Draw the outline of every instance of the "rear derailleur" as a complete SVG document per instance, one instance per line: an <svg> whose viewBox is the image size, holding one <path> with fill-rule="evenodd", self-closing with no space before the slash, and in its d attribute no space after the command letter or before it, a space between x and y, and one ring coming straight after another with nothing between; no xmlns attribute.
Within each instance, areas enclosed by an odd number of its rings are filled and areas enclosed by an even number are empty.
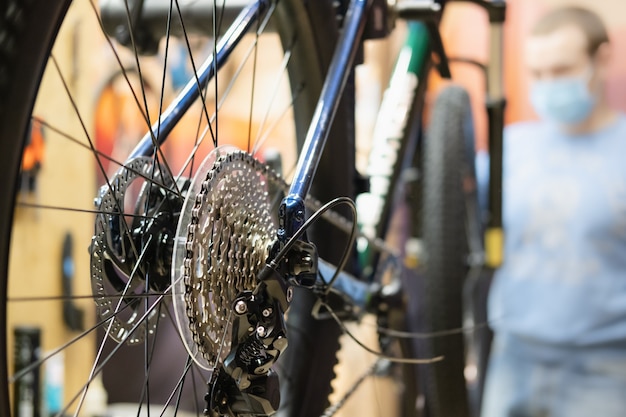
<svg viewBox="0 0 626 417"><path fill-rule="evenodd" d="M207 405L205 412L206 416L223 415L231 416L260 415L270 415L275 413L279 406L280 398L278 376L271 368L281 354L287 347L286 327L283 314L289 306L292 290L280 274L270 266L266 266L259 274L259 284L254 291L245 291L235 298L232 306L233 318L231 337L231 351L224 360L222 366L215 370L208 384L208 392L205 398Z"/></svg>
<svg viewBox="0 0 626 417"><path fill-rule="evenodd" d="M274 266L273 262L268 263L258 274L258 286L252 291L244 291L235 298L232 305L233 321L231 335L231 351L223 361L223 365L215 370L208 384L208 392L205 398L207 405L205 416L265 416L274 414L278 409L280 401L278 374L271 368L288 344L284 315L294 294L292 285L307 286L314 282L317 275L317 251L314 244L304 241L299 241L289 250L284 259ZM270 251L270 259L274 259L283 245L277 240Z"/></svg>

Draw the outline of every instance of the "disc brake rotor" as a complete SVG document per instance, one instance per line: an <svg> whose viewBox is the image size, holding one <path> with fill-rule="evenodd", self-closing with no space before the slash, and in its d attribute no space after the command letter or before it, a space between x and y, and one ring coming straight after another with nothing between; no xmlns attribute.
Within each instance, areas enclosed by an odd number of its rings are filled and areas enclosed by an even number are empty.
<svg viewBox="0 0 626 417"><path fill-rule="evenodd" d="M211 153L200 166L193 179L182 210L175 239L172 275L172 290L177 323L188 351L198 365L210 370L230 352L233 301L243 290L253 290L257 284L256 275L267 260L269 247L276 235L276 227L271 217L272 209L268 189L269 183L275 175L264 165L246 153L231 147L220 147Z"/></svg>
<svg viewBox="0 0 626 417"><path fill-rule="evenodd" d="M146 310L170 283L163 281L163 270L169 275L172 239L178 210L173 206L180 206L180 196L172 197L172 181L165 181L159 170L155 169L152 158L140 157L126 162L101 190L95 204L100 212L96 217L94 234L91 246L91 274L92 290L100 319L104 320L111 319L107 334L116 341L132 344L142 343L146 335L154 332L160 312L158 308ZM133 205L129 210L125 205Z"/></svg>

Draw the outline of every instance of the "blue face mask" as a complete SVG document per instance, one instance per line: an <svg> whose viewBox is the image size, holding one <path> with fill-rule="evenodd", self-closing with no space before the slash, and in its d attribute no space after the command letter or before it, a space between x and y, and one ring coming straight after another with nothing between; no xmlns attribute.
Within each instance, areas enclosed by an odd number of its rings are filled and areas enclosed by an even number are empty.
<svg viewBox="0 0 626 417"><path fill-rule="evenodd" d="M590 75L585 75L574 77L565 77L551 80L537 81L532 85L530 97L532 105L539 116L543 119L565 125L575 124L584 121L589 116L595 105L596 99L589 90L588 86Z"/></svg>

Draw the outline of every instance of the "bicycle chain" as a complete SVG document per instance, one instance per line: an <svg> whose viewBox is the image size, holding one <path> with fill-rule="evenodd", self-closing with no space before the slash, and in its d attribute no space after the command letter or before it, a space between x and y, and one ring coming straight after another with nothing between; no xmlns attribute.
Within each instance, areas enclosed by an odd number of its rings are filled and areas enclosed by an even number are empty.
<svg viewBox="0 0 626 417"><path fill-rule="evenodd" d="M321 417L332 417L344 406L347 401L357 390L366 379L374 375L379 367L383 360L379 357L353 384L344 394L344 395L333 404L327 407Z"/></svg>

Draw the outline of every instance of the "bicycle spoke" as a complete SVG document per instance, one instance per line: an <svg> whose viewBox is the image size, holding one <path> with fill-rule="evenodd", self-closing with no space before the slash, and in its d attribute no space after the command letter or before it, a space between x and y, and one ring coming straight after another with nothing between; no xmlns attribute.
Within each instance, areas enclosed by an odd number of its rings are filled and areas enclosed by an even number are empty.
<svg viewBox="0 0 626 417"><path fill-rule="evenodd" d="M213 0L213 17L212 21L213 29L213 55L215 56L217 53L217 39L218 35L217 12L217 0ZM216 75L214 78L214 91L215 101L217 102L219 95L219 85L217 73L217 64L215 59L213 62L213 71ZM215 143L219 143L217 135L219 131L218 126L219 121L218 114L218 108L216 105L215 116L215 130L216 132ZM224 2L222 2L222 10L224 10Z"/></svg>
<svg viewBox="0 0 626 417"><path fill-rule="evenodd" d="M101 364L97 366L110 333L113 321L111 320L108 325L94 361L94 364L87 381L76 395L72 399L62 411L62 414L66 412L71 405L80 397L79 404L77 407L76 414L77 415L84 401L87 389L95 376L99 373L106 364L120 348L125 343L120 342L104 360ZM126 338L130 337L143 323L152 312L157 305L160 305L166 294L170 293L173 284L170 284L165 291L163 295L159 295L155 301L147 308L143 315L131 329L127 333ZM130 287L130 283L132 279L132 273L131 276L122 295L119 300L114 312L117 313L123 298L126 296L126 292Z"/></svg>
<svg viewBox="0 0 626 417"><path fill-rule="evenodd" d="M78 415L84 401L88 386L95 376L94 371L96 365L102 353L103 349L110 334L113 323L112 319L108 325L104 335L102 343L101 343L88 380L80 396L80 400L76 410L75 416ZM144 257L149 244L149 242L144 247L142 252L138 259L136 264L131 273L128 282L127 282L114 310L114 314L119 311L122 301L127 295L128 291L133 288L131 285L138 269L142 262L143 257ZM143 320L149 315L146 313L143 318L139 320L132 330L128 333L127 337L131 335L136 328L143 323ZM163 298L163 296L159 296L159 300ZM157 301L152 306L156 305ZM76 398L71 402L75 401ZM67 409L63 411L64 413Z"/></svg>
<svg viewBox="0 0 626 417"><path fill-rule="evenodd" d="M192 383L194 396L194 400L196 415L198 416L200 415L200 411L198 407L199 402L197 396L198 389L197 388L196 376L197 372L200 372L197 367L193 367L191 372L192 374ZM206 385L206 382L203 384Z"/></svg>
<svg viewBox="0 0 626 417"><path fill-rule="evenodd" d="M73 212L92 214L115 215L120 215L126 217L130 217L134 218L150 220L156 218L153 216L149 216L141 215L130 213L125 213L113 212L102 210L95 210L83 209L68 207L57 206L35 203L30 203L17 201L15 206L19 207L50 210Z"/></svg>
<svg viewBox="0 0 626 417"><path fill-rule="evenodd" d="M144 98L145 108L142 108L140 101L136 93L128 76L128 73L112 41L107 35L96 5L94 4L94 0L89 0L90 4L103 35L108 45L116 60L128 87L134 99L136 106L147 125L150 136L154 146L155 146L155 155L159 152L162 156L162 151L152 129L148 112L148 108L143 79L140 71L140 67L137 60L137 65L143 97ZM174 178L168 165L165 162L165 168L172 179ZM129 21L130 34L134 46L134 37L132 27ZM173 183L176 190L176 194L180 195L176 182ZM127 12L127 16L129 16L127 0L125 0L125 4ZM133 48L136 56L137 56L137 49Z"/></svg>
<svg viewBox="0 0 626 417"><path fill-rule="evenodd" d="M188 161L184 164L185 170L188 165L189 167L189 176L193 177L196 152L206 136L207 132L212 128L212 123L215 123L215 133L218 129L218 120L217 116L219 108L218 97L218 92L219 76L214 76L214 83L215 111L209 120L206 127L202 129L203 114L200 112L196 129L196 138L194 148L189 156ZM213 28L213 56L217 56L218 47L218 34L221 33L221 25L223 21L223 17L225 8L225 4L224 0L220 9L220 16L218 20L217 15L217 1L213 2L212 24ZM217 64L217 60L212 60L213 74L218 74ZM207 82L204 87L204 93L206 97L208 91L209 83ZM217 141L215 137L214 146Z"/></svg>
<svg viewBox="0 0 626 417"><path fill-rule="evenodd" d="M122 62L116 47L114 46L113 42L110 37L106 35L106 32L97 7L94 2L94 0L89 0L94 15L98 23L101 30L100 31L103 35L108 45L110 50L113 54L115 58L128 87L133 97L138 109L146 122L148 121L147 115L145 113L142 107L130 80L126 69Z"/></svg>
<svg viewBox="0 0 626 417"><path fill-rule="evenodd" d="M217 117L219 106L216 102L215 110L206 126L202 129L203 113L201 110L198 119L196 129L194 148L187 159L191 162L189 166L189 177L194 177L194 166L196 154L199 147L206 137L207 133L212 131L212 123L215 123L215 131L217 131ZM208 91L209 83L207 82L204 87L204 94L207 95ZM186 169L187 163L185 163L179 175ZM215 59L213 62L214 68L213 72L217 74L215 67L216 62ZM215 85L217 85L218 76L215 76ZM215 96L215 100L217 103L217 96Z"/></svg>
<svg viewBox="0 0 626 417"><path fill-rule="evenodd" d="M145 119L147 127L150 133L155 151L153 156L155 160L155 165L158 160L158 156L160 155L165 171L173 181L174 177L173 174L164 156L159 142L152 128L152 123L150 119L148 102L145 87L144 77L142 71L137 46L135 42L133 23L128 3L128 0L124 0L124 3L126 11L127 23L129 28L129 32L136 68L139 77L144 109L145 109ZM175 181L173 186L177 188ZM159 119L159 127L160 125L160 117Z"/></svg>
<svg viewBox="0 0 626 417"><path fill-rule="evenodd" d="M114 313L109 317L98 322L95 325L79 334L55 349L43 357L23 368L8 379L9 383L12 384L30 372L42 366L47 360L68 348L88 335L118 315L125 311L126 308L130 308L128 304L118 311Z"/></svg>
<svg viewBox="0 0 626 417"><path fill-rule="evenodd" d="M139 83L142 99L143 101L141 110L145 112L148 128L150 129L152 124L150 120L149 109L145 88L145 82L139 58L138 50L135 39L133 18L130 11L128 0L124 0L124 4L126 13L126 18L128 26L128 33L129 35L135 62L135 66L139 79ZM141 15L141 10L138 10L138 15ZM141 6L141 3L135 3L137 4Z"/></svg>
<svg viewBox="0 0 626 417"><path fill-rule="evenodd" d="M53 131L68 140L96 154L100 158L104 159L120 167L123 167L134 174L166 191L179 197L182 197L181 193L177 190L171 189L164 184L155 180L141 172L128 167L123 163L96 149L93 151L89 144L83 143L78 139L58 128L40 118L34 117L31 120L35 120L47 128Z"/></svg>
<svg viewBox="0 0 626 417"><path fill-rule="evenodd" d="M209 125L217 120L217 111L221 109L227 99L232 91L238 78L243 70L245 65L252 54L257 44L253 42L245 52L241 61L233 74L233 76L217 104L215 112L211 116ZM187 158L181 169L177 178L180 178L185 170L192 165L197 152L206 137L209 128L207 125L203 131L194 147ZM288 109L284 111L286 113Z"/></svg>
<svg viewBox="0 0 626 417"><path fill-rule="evenodd" d="M110 334L113 324L112 320L107 327L103 340L99 348L87 382L83 390L74 416L77 417L86 396L88 386L95 376L94 371L96 366L103 351L104 346ZM142 263L143 258L146 254L149 242L144 247L141 254L138 258L135 267L132 271L130 276L113 312L118 312L123 300L126 297L129 290L131 290L131 283L132 283L137 271ZM147 316L147 312L142 319L141 318L129 333L127 337L131 335ZM159 300L163 298L163 296L159 296ZM153 306L157 304L156 301ZM63 410L64 412L68 410Z"/></svg>
<svg viewBox="0 0 626 417"><path fill-rule="evenodd" d="M289 63L291 56L291 48L285 52L285 54L280 69L279 74L272 88L273 93L271 95L269 103L257 130L257 134L254 141L254 147L250 150L250 144L248 144L248 152L254 155L260 146L258 142L264 127L265 123L266 123L273 105L274 101L278 95L279 90L279 86L286 72L288 63Z"/></svg>
<svg viewBox="0 0 626 417"><path fill-rule="evenodd" d="M87 381L71 399L61 412L62 415L67 412L70 407L81 397L81 403L84 402L84 397L89 386L95 377L101 372L104 367L119 350L124 344L123 342L117 344L109 354L103 360L99 365L97 365L99 358L97 358L91 371ZM143 315L128 333L129 336L136 331L143 322L156 306L161 303L163 296L159 296L155 302L150 307L147 313ZM107 339L108 338L104 337L102 347ZM102 355L101 349L100 349L98 354ZM171 287L167 290L171 289Z"/></svg>
<svg viewBox="0 0 626 417"><path fill-rule="evenodd" d="M109 189L113 189L102 163L96 151L94 143L90 135L89 134L83 118L71 93L65 78L62 73L58 62L53 54L51 54L50 58L60 78L67 96L81 125L81 127L89 144L89 148L91 149L100 171L106 180ZM138 252L132 239L129 239L131 249L134 253L134 255L138 257ZM126 222L121 222L125 229L123 232L130 236L130 231ZM123 211L118 200L114 198L116 207L120 213Z"/></svg>
<svg viewBox="0 0 626 417"><path fill-rule="evenodd" d="M173 7L173 0L170 0L169 5L167 19L166 24L165 45L164 52L163 67L161 81L161 85L159 101L159 114L163 114L164 103L165 87L167 71L167 63L169 55L170 39L171 23ZM161 118L159 117L157 121L157 129L156 136L159 137L161 128Z"/></svg>
<svg viewBox="0 0 626 417"><path fill-rule="evenodd" d="M89 0L90 4L101 30L108 45L116 60L128 87L130 90L138 110L140 111L141 115L149 127L150 125L149 117L144 110L128 76L128 72L123 64L118 52L110 37L106 35L106 31L99 15L98 9L93 0ZM152 141L155 142L156 138L151 128L147 129L152 137Z"/></svg>
<svg viewBox="0 0 626 417"><path fill-rule="evenodd" d="M251 150L251 144L252 126L253 118L254 102L256 86L256 77L258 57L258 48L259 32L257 26L257 30L255 34L255 46L253 54L252 75L251 85L250 92L250 104L249 113L248 128L247 147L246 149L249 154ZM257 25L260 23L258 21Z"/></svg>
<svg viewBox="0 0 626 417"><path fill-rule="evenodd" d="M202 110L207 122L213 143L214 147L218 147L218 142L217 133L212 130L210 119L206 105L206 95L202 93L204 90L200 83L197 73L197 68L193 55L186 28L178 0L174 0L176 6L177 12L182 29L187 50L192 68L197 89L199 93ZM212 64L216 69L216 60L214 57ZM217 70L214 73L214 78L217 79ZM214 52L213 57L218 56Z"/></svg>
<svg viewBox="0 0 626 417"><path fill-rule="evenodd" d="M150 416L150 405L151 403L150 398L149 377L151 358L154 357L154 350L156 346L157 337L158 337L159 324L161 317L160 313L162 308L162 304L159 304L157 315L157 322L152 340L152 346L148 348L148 328L145 329L144 342L144 354L145 358L144 363L144 380L139 402L139 413L141 413L141 408L145 401L148 407L147 409L148 417ZM145 307L145 311L147 311L148 306L146 298Z"/></svg>
<svg viewBox="0 0 626 417"><path fill-rule="evenodd" d="M169 53L170 35L173 1L170 0L166 25L166 39L163 63L160 94L159 99L159 115L162 114L163 110L165 91L165 85L167 70L167 64ZM154 167L160 166L158 157L162 152L159 144L155 142L156 149L160 152L154 152L153 157L153 163L152 178L155 172ZM146 199L144 211L148 213L150 198L152 191L152 182L149 182L148 195ZM174 179L173 173L166 163L167 170L170 177L173 181L175 188L178 189L178 183L176 179ZM158 116L156 133L156 137L160 137L161 133L161 118ZM162 200L157 208L157 212L159 212L165 200ZM149 113L147 107L147 102L144 91L144 99L146 106L146 113ZM152 123L150 122L149 129L152 129ZM147 227L148 223L144 223L144 227ZM137 65L139 65L138 58L137 56ZM146 279L146 285L148 285L148 281ZM142 91L144 90L142 82Z"/></svg>
<svg viewBox="0 0 626 417"><path fill-rule="evenodd" d="M281 111L279 115L273 123L269 126L265 132L263 132L259 128L259 134L263 133L260 137L255 140L256 143L254 148L251 154L255 155L261 147L270 136L274 130L279 124L284 117L288 114L289 110L293 109L293 105L295 101L303 90L305 86L301 86L294 94L291 100L285 108ZM289 171L294 171L296 167L296 164L293 164Z"/></svg>
<svg viewBox="0 0 626 417"><path fill-rule="evenodd" d="M8 297L6 302L29 302L52 301L68 301L84 299L116 299L120 297L119 295L96 295L91 294L87 295L56 296L40 296L18 297ZM162 295L166 297L171 297L172 294L160 292L152 292L148 294L134 294L128 297L133 299L148 298Z"/></svg>
<svg viewBox="0 0 626 417"><path fill-rule="evenodd" d="M186 363L183 372L176 385L170 394L170 395L163 406L162 410L159 416L162 417L166 411L167 408L176 395L176 399L174 412L177 413L179 409L180 405L180 401L182 396L182 391L184 386L184 382L192 366L193 362L191 356L187 356Z"/></svg>
<svg viewBox="0 0 626 417"><path fill-rule="evenodd" d="M199 405L197 394L197 389L195 381L195 370L199 370L198 366L192 359L190 355L187 355L185 367L181 376L175 387L172 389L168 398L163 405L160 415L161 416L166 412L174 397L177 396L174 411L176 412L179 410L184 382L184 378L189 375L190 368L192 372L193 383L194 403L196 407L196 412L199 417L200 412L197 408L198 403ZM176 323L168 306L161 303L159 308L164 311L164 316L168 318L169 322L176 330L177 339L181 344L184 344ZM156 333L153 340L156 341ZM209 381L204 381L205 384Z"/></svg>

